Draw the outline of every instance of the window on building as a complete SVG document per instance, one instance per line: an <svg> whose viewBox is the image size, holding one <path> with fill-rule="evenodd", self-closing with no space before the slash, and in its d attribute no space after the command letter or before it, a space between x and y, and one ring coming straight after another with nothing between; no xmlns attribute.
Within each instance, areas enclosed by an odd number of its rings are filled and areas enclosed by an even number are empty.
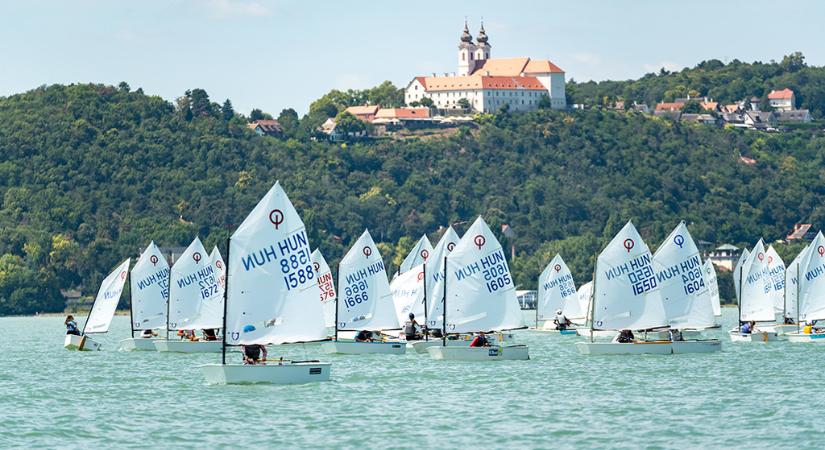
<svg viewBox="0 0 825 450"><path fill-rule="evenodd" d="M462 53L462 61L466 60L465 59L465 55L466 54Z"/></svg>

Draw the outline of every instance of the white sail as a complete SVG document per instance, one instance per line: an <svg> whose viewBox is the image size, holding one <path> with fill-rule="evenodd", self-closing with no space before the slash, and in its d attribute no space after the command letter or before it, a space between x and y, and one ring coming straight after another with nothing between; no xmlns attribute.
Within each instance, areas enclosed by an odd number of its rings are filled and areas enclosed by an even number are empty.
<svg viewBox="0 0 825 450"><path fill-rule="evenodd" d="M742 267L750 254L750 252L747 248L743 248L742 252L733 271L733 279L735 290L737 304L741 304L740 285L740 279L742 272Z"/></svg>
<svg viewBox="0 0 825 450"><path fill-rule="evenodd" d="M393 303L383 260L369 232L365 230L341 261L339 268L339 295L337 303L338 330L363 330L380 331L400 328Z"/></svg>
<svg viewBox="0 0 825 450"><path fill-rule="evenodd" d="M594 289L593 329L619 330L623 329L640 330L668 326L668 320L658 290L658 285L653 268L650 251L631 222L629 221L598 256Z"/></svg>
<svg viewBox="0 0 825 450"><path fill-rule="evenodd" d="M820 230L809 246L809 250L805 252L800 261L799 292L799 321L812 321L825 319L825 238Z"/></svg>
<svg viewBox="0 0 825 450"><path fill-rule="evenodd" d="M107 332L118 304L123 288L125 284L130 263L130 259L127 259L109 274L102 282L91 310L83 329L83 333L103 333Z"/></svg>
<svg viewBox="0 0 825 450"><path fill-rule="evenodd" d="M390 284L390 288L399 324L404 324L409 318L409 314L413 313L417 321L424 322L424 264L419 264L402 273L393 280Z"/></svg>
<svg viewBox="0 0 825 450"><path fill-rule="evenodd" d="M653 265L660 295L671 329L700 329L713 327L715 323L711 299L698 249L684 222L681 222L659 247L653 257Z"/></svg>
<svg viewBox="0 0 825 450"><path fill-rule="evenodd" d="M718 284L718 280L713 263L709 259L704 262L704 269L706 281L708 288L708 293L710 297L714 316L719 318L721 315L721 303Z"/></svg>
<svg viewBox="0 0 825 450"><path fill-rule="evenodd" d="M451 253L461 239L452 227L448 227L444 234L439 241L433 250L431 256L425 266L427 313L427 326L431 329L437 329L442 327L443 309L443 301L444 258Z"/></svg>
<svg viewBox="0 0 825 450"><path fill-rule="evenodd" d="M209 257L199 238L196 237L171 268L169 316L168 321L170 330L189 330L200 329L196 322L199 314L202 302L212 296L217 283L217 278Z"/></svg>
<svg viewBox="0 0 825 450"><path fill-rule="evenodd" d="M429 240L426 235L423 235L409 253L400 266L399 270L399 274L403 274L412 268L425 263L433 252L433 248Z"/></svg>
<svg viewBox="0 0 825 450"><path fill-rule="evenodd" d="M280 184L276 182L233 234L230 240L227 273L226 337L228 345L274 344L323 340L327 336L321 304L318 300L316 273L313 267L305 226Z"/></svg>
<svg viewBox="0 0 825 450"><path fill-rule="evenodd" d="M335 327L335 316L336 294L333 277L330 269L325 259L318 248L312 254L312 260L317 282L317 286L319 290L320 300L322 305L325 327Z"/></svg>
<svg viewBox="0 0 825 450"><path fill-rule="evenodd" d="M785 272L785 264L772 245L769 246L765 253L770 276L771 294L774 306L774 313L780 316L784 311L784 294Z"/></svg>
<svg viewBox="0 0 825 450"><path fill-rule="evenodd" d="M553 320L558 309L569 319L585 317L579 305L575 284L571 272L560 255L556 254L541 274L539 278L537 313L537 317L539 321Z"/></svg>
<svg viewBox="0 0 825 450"><path fill-rule="evenodd" d="M583 310L583 318L579 319L571 319L574 323L583 324L592 318L591 315L591 307L590 309L593 291L593 282L590 281L580 286L577 292L577 298L581 312Z"/></svg>
<svg viewBox="0 0 825 450"><path fill-rule="evenodd" d="M133 330L140 330L153 329L165 327L166 323L167 304L169 296L169 280L170 270L167 261L154 242L151 242L141 255L131 271L130 283L131 295L132 323Z"/></svg>
<svg viewBox="0 0 825 450"><path fill-rule="evenodd" d="M788 267L785 273L785 307L784 318L792 318L795 322L798 321L798 277L800 273L800 264L806 252L810 249L810 245L804 248L794 259Z"/></svg>
<svg viewBox="0 0 825 450"><path fill-rule="evenodd" d="M742 265L741 286L740 321L774 321L774 310L770 275L767 263L763 241L760 239L749 255L747 259Z"/></svg>
<svg viewBox="0 0 825 450"><path fill-rule="evenodd" d="M445 312L446 332L451 333L515 329L526 326L515 292L514 283L501 245L483 219L479 217L470 227L451 253L446 258L446 300Z"/></svg>
<svg viewBox="0 0 825 450"><path fill-rule="evenodd" d="M214 247L209 256L209 262L213 275L202 282L200 288L202 297L196 318L191 321L189 325L193 329L219 329L223 327L224 300L225 280L225 265L221 255L217 247Z"/></svg>

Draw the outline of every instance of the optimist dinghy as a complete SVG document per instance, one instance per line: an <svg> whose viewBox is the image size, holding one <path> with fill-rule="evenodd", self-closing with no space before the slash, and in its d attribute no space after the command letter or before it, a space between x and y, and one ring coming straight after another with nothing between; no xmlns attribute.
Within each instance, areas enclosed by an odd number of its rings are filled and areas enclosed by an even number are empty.
<svg viewBox="0 0 825 450"><path fill-rule="evenodd" d="M739 299L739 323L750 322L772 322L774 318L774 301L772 291L772 283L767 263L763 242L761 238L742 264L738 272L738 280L734 280L738 285ZM742 333L740 326L729 331L729 335L732 342L771 342L777 340L777 332L770 330L761 329L758 327L749 333Z"/></svg>
<svg viewBox="0 0 825 450"><path fill-rule="evenodd" d="M667 316L661 299L649 249L640 236L632 223L628 222L601 253L596 262L593 296L591 303L591 330L610 330L617 334L620 330L645 330L669 326ZM594 342L592 337L589 342L576 342L576 347L582 355L627 354L641 354L645 353L668 354L672 353L671 341L667 340L620 342Z"/></svg>
<svg viewBox="0 0 825 450"><path fill-rule="evenodd" d="M318 300L316 273L313 266L304 223L277 181L228 240L223 324L222 363L202 365L207 384L248 384L255 383L288 384L329 381L331 364L317 361L288 361L264 362L253 365L226 364L226 351L229 346L259 345L320 341L327 338L322 305Z"/></svg>
<svg viewBox="0 0 825 450"><path fill-rule="evenodd" d="M167 323L167 339L156 340L155 345L157 351L162 352L191 353L214 353L221 352L222 346L220 341L193 341L186 339L169 339L169 332L178 331L195 333L206 328L216 330L222 328L223 302L223 280L225 267L219 253L213 250L213 256L207 253L200 240L197 236L171 268Z"/></svg>
<svg viewBox="0 0 825 450"><path fill-rule="evenodd" d="M162 328L166 325L166 318L170 267L153 240L141 255L130 273L130 301L131 337L120 341L120 351L155 351L155 339L134 336L136 332L140 333L146 330L154 330Z"/></svg>
<svg viewBox="0 0 825 450"><path fill-rule="evenodd" d="M321 343L321 347L326 353L349 354L405 354L406 344L398 342L364 342L339 340L339 330L379 332L387 330L399 330L399 326L383 260L369 232L365 230L341 261L339 265L338 277L339 285L336 307L335 341Z"/></svg>
<svg viewBox="0 0 825 450"><path fill-rule="evenodd" d="M560 255L556 254L541 274L539 278L538 299L536 310L536 331L550 332L565 335L576 335L576 329L570 326L560 330L554 322L557 311L562 311L563 316L572 322L585 320L585 313L581 309L573 277L568 267Z"/></svg>
<svg viewBox="0 0 825 450"><path fill-rule="evenodd" d="M660 295L668 320L671 333L670 337L673 353L704 353L721 350L721 340L690 338L684 330L696 330L710 328L715 325L713 302L698 249L684 222L681 222L659 247L653 257L653 264Z"/></svg>
<svg viewBox="0 0 825 450"><path fill-rule="evenodd" d="M448 345L447 334L510 330L526 328L515 293L515 289L502 246L483 219L478 217L449 255L444 257L445 276L443 286L442 346L428 346L427 351L434 360L485 361L510 360L529 360L529 351L527 345L520 345L489 342L489 347Z"/></svg>
<svg viewBox="0 0 825 450"><path fill-rule="evenodd" d="M90 338L90 334L107 333L111 323L127 278L130 264L130 258L122 263L102 281L100 288L84 325L81 336L66 334L63 347L69 350L90 351L102 350L101 344Z"/></svg>
<svg viewBox="0 0 825 450"><path fill-rule="evenodd" d="M794 297L797 303L794 308L798 313L798 323L806 322L804 330L800 328L793 332L785 335L789 342L798 343L825 343L825 332L818 332L812 325L814 321L825 319L825 238L820 230L810 245L797 256L790 268L795 272L796 290Z"/></svg>

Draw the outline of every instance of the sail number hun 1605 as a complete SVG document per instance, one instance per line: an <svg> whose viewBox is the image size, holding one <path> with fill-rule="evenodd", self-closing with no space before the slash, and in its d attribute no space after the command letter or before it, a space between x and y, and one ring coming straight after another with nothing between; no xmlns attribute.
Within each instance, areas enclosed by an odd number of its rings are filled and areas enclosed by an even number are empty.
<svg viewBox="0 0 825 450"><path fill-rule="evenodd" d="M298 252L289 255L280 260L280 264L283 275L284 283L288 290L294 289L310 280L312 280L315 276L311 262L311 257L308 249L304 248Z"/></svg>

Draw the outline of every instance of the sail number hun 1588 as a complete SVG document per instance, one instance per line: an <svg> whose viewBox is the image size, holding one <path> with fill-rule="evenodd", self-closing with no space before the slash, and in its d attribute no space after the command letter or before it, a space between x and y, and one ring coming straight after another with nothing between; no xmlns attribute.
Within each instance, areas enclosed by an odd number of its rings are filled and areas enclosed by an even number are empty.
<svg viewBox="0 0 825 450"><path fill-rule="evenodd" d="M315 275L311 262L311 257L308 250L305 248L280 260L280 264L283 275L284 283L288 290L294 289L310 280L314 279Z"/></svg>

